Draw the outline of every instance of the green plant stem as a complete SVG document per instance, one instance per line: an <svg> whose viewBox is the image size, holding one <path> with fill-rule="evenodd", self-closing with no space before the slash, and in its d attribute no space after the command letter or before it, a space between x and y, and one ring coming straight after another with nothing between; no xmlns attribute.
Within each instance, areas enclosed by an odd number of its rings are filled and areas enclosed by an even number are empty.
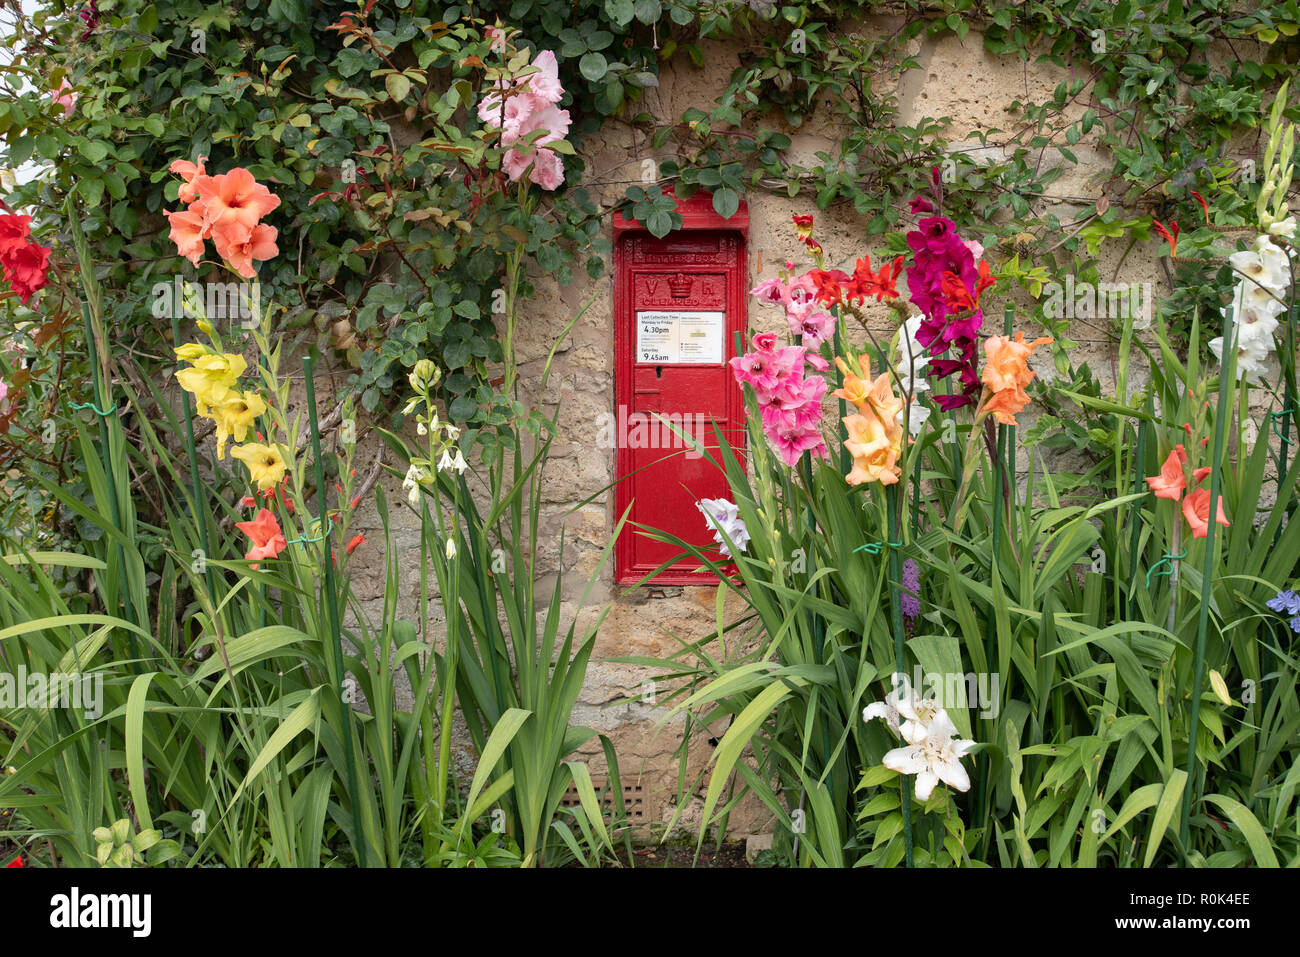
<svg viewBox="0 0 1300 957"><path fill-rule="evenodd" d="M993 574L999 562L1003 531L1003 499L1005 495L1003 465L1007 455L1008 427L997 425L997 454L992 462L994 486L991 502L991 533L990 586L994 587ZM990 839L988 818L991 805L988 797L991 775L991 757L986 753L980 757L976 816L984 830L982 842L986 848ZM985 627L985 667L990 674L994 673L996 661L996 615L994 607L990 605ZM990 738L996 735L996 728L990 720Z"/></svg>
<svg viewBox="0 0 1300 957"><path fill-rule="evenodd" d="M1204 678L1209 609L1213 593L1214 571L1216 563L1217 517L1222 487L1222 462L1225 448L1226 424L1233 408L1231 393L1236 372L1237 326L1233 309L1224 311L1225 321L1223 355L1228 359L1220 368L1219 399L1215 414L1214 450L1211 467L1207 533L1205 538L1200 600L1195 644L1189 725L1188 752L1179 833L1183 855L1187 856L1191 813L1196 788L1197 749L1200 727L1199 715ZM1181 519L1176 516L1177 527L1181 527Z"/></svg>
<svg viewBox="0 0 1300 957"><path fill-rule="evenodd" d="M905 639L900 600L901 566L899 548L890 546L888 550L889 588L892 626L894 635L895 674L906 675L905 656ZM902 775L900 784L905 856L905 863L908 868L913 867L913 838L911 808L912 788L910 776ZM899 494L896 484L886 487L886 505L888 542L897 542L899 531Z"/></svg>
<svg viewBox="0 0 1300 957"><path fill-rule="evenodd" d="M355 848L359 865L366 868L365 836L361 828L360 805L353 742L353 716L344 689L344 666L338 605L338 596L334 573L331 534L328 515L325 475L320 439L314 383L314 358L309 354L303 358L305 389L317 492L317 510L322 530L323 591L321 599L326 611L335 673L336 689L343 717L343 739L347 769L346 777L353 822Z"/></svg>
<svg viewBox="0 0 1300 957"><path fill-rule="evenodd" d="M1133 509L1130 518L1129 562L1128 566L1130 583L1126 603L1126 618L1133 618L1139 562L1139 554L1142 522L1140 509ZM1142 418L1139 422L1133 472L1133 492L1138 493L1142 490L1144 465L1146 460L1146 449L1150 426L1148 420ZM1145 404L1150 412L1151 401L1149 396Z"/></svg>
<svg viewBox="0 0 1300 957"><path fill-rule="evenodd" d="M1005 435L1006 488L1003 496L1008 497L1007 518L1008 533L1014 543L1015 530L1015 510L1012 506L1016 499L1016 427L1013 425L1002 428ZM1004 310L1004 333L1008 338L1012 337L1014 322L1014 305L1008 302Z"/></svg>
<svg viewBox="0 0 1300 957"><path fill-rule="evenodd" d="M204 574L209 594L213 596L215 603L215 591L211 568L207 560L211 555L206 514L200 506L202 500L202 485L193 431L193 412L188 391L180 390L185 446L190 469L193 500L193 517L199 533L200 546L204 555ZM180 342L179 317L174 317L172 321L173 345Z"/></svg>

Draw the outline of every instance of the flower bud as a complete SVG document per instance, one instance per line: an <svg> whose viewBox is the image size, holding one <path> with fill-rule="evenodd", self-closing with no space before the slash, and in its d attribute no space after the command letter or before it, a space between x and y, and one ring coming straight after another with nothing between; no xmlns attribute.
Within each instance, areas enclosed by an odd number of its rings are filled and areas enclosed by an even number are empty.
<svg viewBox="0 0 1300 957"><path fill-rule="evenodd" d="M423 392L438 382L441 376L437 367L430 359L420 359L414 366L408 378L412 388L419 392Z"/></svg>

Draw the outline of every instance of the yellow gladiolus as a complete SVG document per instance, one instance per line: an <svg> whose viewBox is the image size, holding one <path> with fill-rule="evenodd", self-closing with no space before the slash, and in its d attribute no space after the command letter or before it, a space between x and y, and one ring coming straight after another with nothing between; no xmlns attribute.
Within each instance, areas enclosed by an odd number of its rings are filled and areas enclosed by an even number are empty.
<svg viewBox="0 0 1300 957"><path fill-rule="evenodd" d="M283 479L286 472L286 464L277 448L259 443L249 443L238 446L231 450L232 457L244 462L250 473L250 477L257 485L259 489L264 491L272 488Z"/></svg>
<svg viewBox="0 0 1300 957"><path fill-rule="evenodd" d="M195 396L198 414L207 417L211 417L211 409L228 391L233 389L246 368L246 363L242 356L235 354L221 354L205 352L188 359L193 367L178 371L176 378L181 387Z"/></svg>
<svg viewBox="0 0 1300 957"><path fill-rule="evenodd" d="M250 429L254 427L257 418L267 412L267 406L259 396L252 392L239 393L229 389L225 394L212 404L211 415L216 425L217 456L219 460L223 458L226 443L232 436L236 442L244 442Z"/></svg>

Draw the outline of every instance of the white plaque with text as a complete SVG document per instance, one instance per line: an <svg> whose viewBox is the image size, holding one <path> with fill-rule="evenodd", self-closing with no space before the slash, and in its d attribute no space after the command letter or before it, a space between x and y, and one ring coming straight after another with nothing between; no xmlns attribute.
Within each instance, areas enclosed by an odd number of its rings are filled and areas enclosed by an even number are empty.
<svg viewBox="0 0 1300 957"><path fill-rule="evenodd" d="M689 364L722 364L724 351L725 317L723 311L637 311L637 363Z"/></svg>

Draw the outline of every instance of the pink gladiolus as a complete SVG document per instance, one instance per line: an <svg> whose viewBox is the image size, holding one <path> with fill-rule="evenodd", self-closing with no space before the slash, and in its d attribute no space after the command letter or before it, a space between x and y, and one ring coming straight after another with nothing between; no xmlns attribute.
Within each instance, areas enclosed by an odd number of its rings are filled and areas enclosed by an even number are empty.
<svg viewBox="0 0 1300 957"><path fill-rule="evenodd" d="M815 349L833 335L836 320L832 314L826 311L816 301L797 306L792 304L786 313L791 333L802 336L802 345Z"/></svg>
<svg viewBox="0 0 1300 957"><path fill-rule="evenodd" d="M749 294L757 299L761 303L772 306L779 306L788 304L790 300L786 285L779 279L774 278L763 281L750 290Z"/></svg>

